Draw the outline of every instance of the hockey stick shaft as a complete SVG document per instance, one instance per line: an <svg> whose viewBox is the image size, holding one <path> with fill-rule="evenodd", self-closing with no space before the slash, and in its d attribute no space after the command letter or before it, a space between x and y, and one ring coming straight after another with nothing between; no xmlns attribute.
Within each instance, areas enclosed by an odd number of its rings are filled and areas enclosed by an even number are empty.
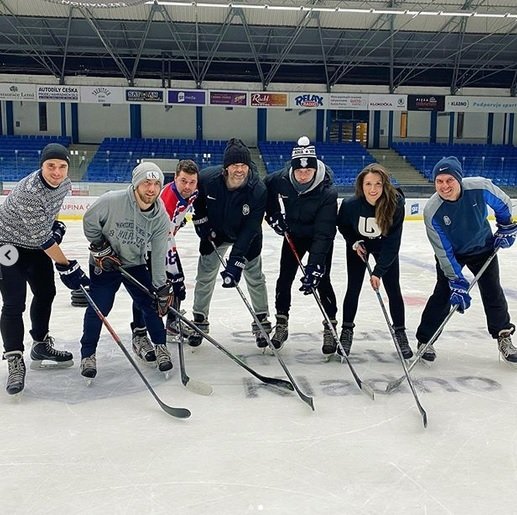
<svg viewBox="0 0 517 515"><path fill-rule="evenodd" d="M289 382L282 379L264 376L255 371L240 359L225 348L211 336L200 329L192 322L172 307L169 307L169 311L173 313L178 318L191 329L200 335L231 359L240 366L246 370L252 375L263 382L274 386L286 388L292 391L294 390L293 385ZM145 293L151 298L155 299L155 296L146 286L141 283L122 267L119 267L119 270L122 275Z"/></svg>
<svg viewBox="0 0 517 515"><path fill-rule="evenodd" d="M459 306L454 305L433 335L427 343L419 348L414 360L407 369L409 373L416 365L422 356L426 351L438 338L446 325L452 316L457 310ZM482 275L495 257L499 249L497 247L489 256L472 281L467 289L467 293L471 291L474 286L479 280ZM404 380L406 376L401 376L401 377L388 383L385 390L388 393L396 389Z"/></svg>
<svg viewBox="0 0 517 515"><path fill-rule="evenodd" d="M342 346L336 331L327 314L324 308L321 300L315 288L311 288L311 292L315 299L321 312L325 319L328 327L331 332L335 342L342 352L342 357L346 362L359 388L373 400L374 398L374 392L371 386L360 379ZM303 274L305 274L305 268L302 263L296 248L289 234L285 231L284 236Z"/></svg>
<svg viewBox="0 0 517 515"><path fill-rule="evenodd" d="M421 415L424 427L426 429L428 420L426 411L421 404L412 381L398 342L396 336L394 329L391 322L383 300L378 288L374 288L374 291L378 300L384 317L392 338L399 358L404 371L405 376L407 380L419 411ZM368 260L368 256L364 259L370 278L373 276L373 272Z"/></svg>
<svg viewBox="0 0 517 515"><path fill-rule="evenodd" d="M262 324L240 287L236 283L235 287L246 307L252 316L262 335L284 371L298 395L313 411L314 408L313 398L304 393L299 387L277 350L272 343L268 333L265 330ZM225 263L214 242L210 240L215 253L223 267L226 267Z"/></svg>
<svg viewBox="0 0 517 515"><path fill-rule="evenodd" d="M121 350L131 364L155 399L163 410L170 415L179 418L187 418L191 416L191 412L185 408L172 407L166 404L160 399L139 368L125 347L117 334L114 330L104 314L100 310L86 289L81 285L80 287L88 302Z"/></svg>

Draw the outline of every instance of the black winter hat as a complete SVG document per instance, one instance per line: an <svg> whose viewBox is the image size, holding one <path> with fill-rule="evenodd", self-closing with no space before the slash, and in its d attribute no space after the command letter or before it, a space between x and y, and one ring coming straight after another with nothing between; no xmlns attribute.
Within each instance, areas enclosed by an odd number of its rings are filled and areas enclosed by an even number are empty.
<svg viewBox="0 0 517 515"><path fill-rule="evenodd" d="M63 160L70 164L70 156L67 148L57 143L50 143L44 147L41 153L40 166L47 160L52 159L58 159Z"/></svg>
<svg viewBox="0 0 517 515"><path fill-rule="evenodd" d="M315 146L310 144L310 140L307 136L303 136L298 139L297 144L298 146L293 147L292 154L291 167L293 171L302 168L310 168L317 169L318 167Z"/></svg>
<svg viewBox="0 0 517 515"><path fill-rule="evenodd" d="M251 166L251 157L250 152L246 145L240 139L232 138L228 142L224 152L223 161L223 165L226 169L230 164L242 163Z"/></svg>

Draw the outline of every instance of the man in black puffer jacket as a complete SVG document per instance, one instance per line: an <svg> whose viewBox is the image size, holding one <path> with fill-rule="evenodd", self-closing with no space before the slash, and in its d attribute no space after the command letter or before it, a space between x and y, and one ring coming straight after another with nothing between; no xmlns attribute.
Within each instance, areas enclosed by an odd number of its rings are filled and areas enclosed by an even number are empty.
<svg viewBox="0 0 517 515"><path fill-rule="evenodd" d="M255 164L252 162L249 150L241 140L231 138L228 143L223 156L223 165L207 168L201 171L199 179L199 194L194 204L194 214L193 219L196 231L200 239L199 256L193 306L194 323L207 333L209 328L208 317L210 304L220 264L219 260L213 249L212 241L221 255L231 248L225 269L221 273L224 288L231 288L239 284L242 272L246 281L253 308L265 330L270 333L271 325L268 319L268 304L265 277L262 271L261 251L262 247L262 230L261 226L264 215L266 202L266 188L258 176ZM253 322L252 330L256 337L256 342L259 347L266 347L267 343L261 334L258 327ZM189 345L198 346L202 339L199 334L193 333L189 338Z"/></svg>
<svg viewBox="0 0 517 515"><path fill-rule="evenodd" d="M325 311L334 327L336 326L337 303L334 291L330 282L330 273L334 240L336 232L337 200L337 191L333 184L332 171L316 157L316 152L308 137L302 136L292 151L291 166L270 175L265 179L267 194L266 220L279 236L288 233L301 259L307 251L309 255L300 291L309 295L314 287L318 291ZM298 268L298 263L286 239L284 238L280 261L280 271L276 286L275 304L277 321L272 343L279 350L288 338L288 321L291 302L291 287ZM336 350L336 343L330 328L324 320L323 355L333 355ZM285 212L281 205L285 206Z"/></svg>

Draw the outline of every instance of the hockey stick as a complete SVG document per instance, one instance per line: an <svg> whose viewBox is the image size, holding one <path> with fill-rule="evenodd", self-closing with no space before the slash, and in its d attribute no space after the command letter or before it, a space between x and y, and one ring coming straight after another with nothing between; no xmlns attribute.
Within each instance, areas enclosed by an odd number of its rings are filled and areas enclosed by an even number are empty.
<svg viewBox="0 0 517 515"><path fill-rule="evenodd" d="M331 332L335 342L342 352L342 357L346 362L359 388L373 400L374 398L374 392L371 386L360 379L342 346L336 331L327 314L324 309L322 302L315 288L311 288L311 291L317 303L320 310L324 317L328 327ZM305 274L305 268L302 263L295 246L289 234L285 231L284 236L303 274Z"/></svg>
<svg viewBox="0 0 517 515"><path fill-rule="evenodd" d="M172 313L180 320L191 329L200 335L240 366L246 370L252 375L263 382L274 386L286 388L292 391L295 389L292 384L286 380L264 376L255 371L240 359L225 348L207 333L203 331L196 325L171 306L168 311ZM154 300L155 296L146 286L141 283L123 268L119 267L118 269L120 273L136 286Z"/></svg>
<svg viewBox="0 0 517 515"><path fill-rule="evenodd" d="M185 368L184 345L184 340L182 323L179 318L177 321L179 331L178 350L180 369L180 373L182 384L189 390L200 395L209 396L213 393L213 389L211 385L196 380L192 380L188 375ZM175 309L179 312L179 302L175 301Z"/></svg>
<svg viewBox="0 0 517 515"><path fill-rule="evenodd" d="M317 303L319 308L325 319L328 327L331 332L335 342L342 352L342 360L345 360L359 388L374 401L374 392L371 386L361 380L355 370L342 346L336 331L327 314L324 309L322 302L315 288L311 288L314 297ZM284 236L303 274L305 274L305 268L302 263L296 248L290 236L287 232L284 232ZM285 217L285 206L281 196L279 193L278 200L282 215Z"/></svg>
<svg viewBox="0 0 517 515"><path fill-rule="evenodd" d="M443 330L443 329L452 316L457 310L459 306L455 305L450 310L448 314L428 342L419 348L414 360L408 368L408 373L412 370L426 351L438 338ZM478 281L498 252L499 248L496 248L489 256L472 281L467 289L467 293L470 292L473 287ZM401 377L388 383L385 390L388 394L397 388L398 388L405 378L405 376L401 376Z"/></svg>
<svg viewBox="0 0 517 515"><path fill-rule="evenodd" d="M187 418L191 416L191 412L185 408L172 407L164 403L157 395L125 347L107 319L100 310L84 286L81 285L80 287L86 297L87 301L109 332L114 340L120 348L140 377L152 395L164 411L170 415L179 418Z"/></svg>
<svg viewBox="0 0 517 515"><path fill-rule="evenodd" d="M427 428L427 414L420 402L412 380L409 374L408 369L403 356L392 325L389 318L384 302L378 288L373 288L376 295L395 346L399 358L409 385L422 418L424 428ZM368 260L367 256L363 259L366 265L370 278L373 276L373 272Z"/></svg>
<svg viewBox="0 0 517 515"><path fill-rule="evenodd" d="M313 398L307 395L300 389L285 363L272 343L268 334L265 330L262 324L240 287L236 283L235 288L252 316L254 321L268 345L286 374L292 385L302 401L306 403L313 411L314 409ZM214 242L210 239L212 245L215 253L223 267L226 267L225 263Z"/></svg>

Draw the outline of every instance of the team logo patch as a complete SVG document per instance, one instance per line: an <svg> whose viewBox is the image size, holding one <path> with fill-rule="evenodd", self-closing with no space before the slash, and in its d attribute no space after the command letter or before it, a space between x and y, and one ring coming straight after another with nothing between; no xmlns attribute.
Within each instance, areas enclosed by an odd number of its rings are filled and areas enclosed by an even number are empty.
<svg viewBox="0 0 517 515"><path fill-rule="evenodd" d="M303 168L307 168L308 163L308 159L303 157L301 158L300 159L300 167Z"/></svg>
<svg viewBox="0 0 517 515"><path fill-rule="evenodd" d="M242 214L245 216L249 214L250 213L250 209L249 205L245 204L242 207Z"/></svg>
<svg viewBox="0 0 517 515"><path fill-rule="evenodd" d="M452 223L450 218L448 216L444 216L443 218L444 224L448 226Z"/></svg>

